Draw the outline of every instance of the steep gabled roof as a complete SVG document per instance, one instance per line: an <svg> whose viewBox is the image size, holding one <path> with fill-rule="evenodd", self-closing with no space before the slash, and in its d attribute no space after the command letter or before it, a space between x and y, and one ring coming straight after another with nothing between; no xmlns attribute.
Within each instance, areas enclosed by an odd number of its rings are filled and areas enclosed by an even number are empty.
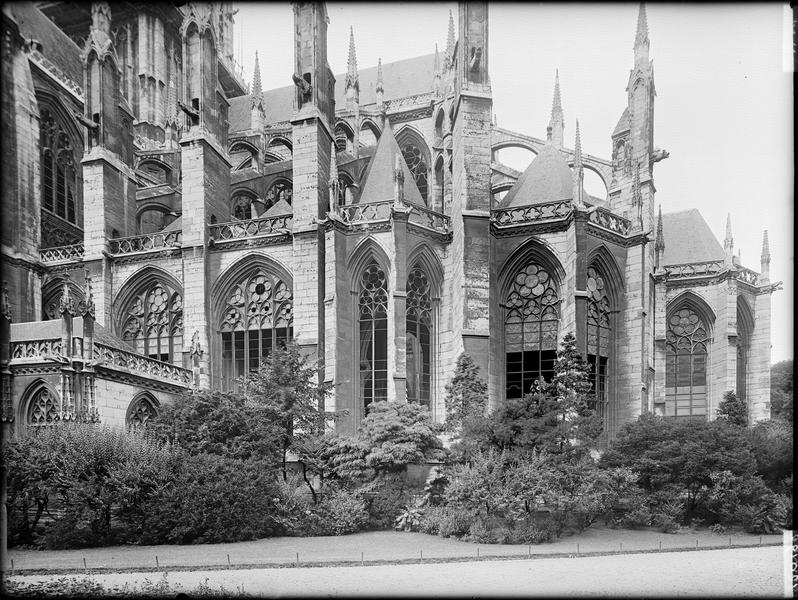
<svg viewBox="0 0 798 600"><path fill-rule="evenodd" d="M614 136L625 131L630 129L629 109L626 107L623 112L612 134Z"/></svg>
<svg viewBox="0 0 798 600"><path fill-rule="evenodd" d="M556 147L547 144L520 177L504 198L501 204L501 208L573 199L574 183L572 172L563 155Z"/></svg>
<svg viewBox="0 0 798 600"><path fill-rule="evenodd" d="M365 203L382 201L394 199L394 184L393 175L398 155L404 178L404 199L406 203L425 206L424 202L413 177L402 155L389 122L386 120L385 128L378 142L375 153L369 164L359 201Z"/></svg>
<svg viewBox="0 0 798 600"><path fill-rule="evenodd" d="M234 132L247 130L251 128L251 116L252 112L251 103L251 96L248 94L229 99L228 119L229 125L229 130Z"/></svg>
<svg viewBox="0 0 798 600"><path fill-rule="evenodd" d="M681 211L662 214L663 229L665 248L662 264L666 265L699 262L724 259L725 255L723 248L703 218L698 209L689 209Z"/></svg>

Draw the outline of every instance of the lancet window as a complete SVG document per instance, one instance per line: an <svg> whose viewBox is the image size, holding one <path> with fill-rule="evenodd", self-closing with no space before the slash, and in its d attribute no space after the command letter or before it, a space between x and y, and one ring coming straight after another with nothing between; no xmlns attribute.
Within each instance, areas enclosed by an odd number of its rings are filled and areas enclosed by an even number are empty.
<svg viewBox="0 0 798 600"><path fill-rule="evenodd" d="M365 408L374 401L383 401L387 399L387 307L388 303L387 278L385 273L375 261L364 269L359 281L359 338L360 398Z"/></svg>
<svg viewBox="0 0 798 600"><path fill-rule="evenodd" d="M155 404L151 398L147 396L143 396L134 401L128 412L127 421L127 425L129 429L138 429L146 426L148 422L156 417L158 413Z"/></svg>
<svg viewBox="0 0 798 600"><path fill-rule="evenodd" d="M224 389L233 389L237 381L259 367L262 361L276 348L287 343L293 336L293 296L289 284L265 270L259 268L250 272L236 283L229 293L220 325L220 332L222 347L222 376Z"/></svg>
<svg viewBox="0 0 798 600"><path fill-rule="evenodd" d="M428 201L428 194L429 190L428 179L428 167L425 159L425 155L419 147L413 143L406 143L401 147L402 154L414 179L420 193L426 204Z"/></svg>
<svg viewBox="0 0 798 600"><path fill-rule="evenodd" d="M251 219L256 217L252 210L252 205L253 197L245 193L241 193L234 196L232 202L232 215L234 219L243 220Z"/></svg>
<svg viewBox="0 0 798 600"><path fill-rule="evenodd" d="M407 386L407 396L408 402L416 402L429 407L431 395L431 347L432 325L432 308L429 278L423 269L417 266L410 270L407 283L406 342Z"/></svg>
<svg viewBox="0 0 798 600"><path fill-rule="evenodd" d="M157 360L182 365L183 315L183 299L182 294L165 283L157 280L151 282L132 298L127 307L122 313L125 317L121 328L123 340L127 341L136 351Z"/></svg>
<svg viewBox="0 0 798 600"><path fill-rule="evenodd" d="M48 389L42 386L34 395L30 401L27 413L27 425L33 427L38 427L50 425L56 423L60 420L59 409L59 399Z"/></svg>
<svg viewBox="0 0 798 600"><path fill-rule="evenodd" d="M753 328L753 320L749 309L742 299L738 297L737 304L737 330L738 334L737 338L736 385L736 394L738 399L747 400L747 381L748 361L750 349L751 336Z"/></svg>
<svg viewBox="0 0 798 600"><path fill-rule="evenodd" d="M705 417L707 413L707 363L709 336L707 326L703 319L689 306L684 306L669 315L666 339L666 393L664 413L667 417Z"/></svg>
<svg viewBox="0 0 798 600"><path fill-rule="evenodd" d="M553 374L556 358L558 327L560 314L557 284L547 269L533 261L522 267L513 279L506 300L505 311L506 398L520 398L531 390L533 382L540 377L549 380Z"/></svg>
<svg viewBox="0 0 798 600"><path fill-rule="evenodd" d="M282 200L292 205L292 183L282 180L276 182L270 187L265 196L265 201L267 209L268 208Z"/></svg>
<svg viewBox="0 0 798 600"><path fill-rule="evenodd" d="M50 110L43 107L40 112L40 147L42 171L42 205L44 209L74 224L77 223L76 205L77 185L77 176L72 145L69 137L55 118Z"/></svg>
<svg viewBox="0 0 798 600"><path fill-rule="evenodd" d="M587 361L590 367L590 379L595 400L594 408L601 417L606 413L607 394L607 376L611 345L611 333L610 306L605 279L601 275L595 268L589 268L587 274L587 291L589 295L587 305Z"/></svg>

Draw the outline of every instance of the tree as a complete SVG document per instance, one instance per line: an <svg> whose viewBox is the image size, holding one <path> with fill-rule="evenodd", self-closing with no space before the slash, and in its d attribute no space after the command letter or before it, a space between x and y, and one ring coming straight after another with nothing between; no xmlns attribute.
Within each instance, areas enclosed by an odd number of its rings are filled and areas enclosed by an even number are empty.
<svg viewBox="0 0 798 600"><path fill-rule="evenodd" d="M748 409L745 401L736 397L735 391L728 391L724 393L723 398L716 411L718 419L726 420L729 424L740 427L746 427L748 420Z"/></svg>
<svg viewBox="0 0 798 600"><path fill-rule="evenodd" d="M774 364L771 369L771 417L785 420L791 423L793 422L793 381L794 377L793 368L793 360L787 360Z"/></svg>
<svg viewBox="0 0 798 600"><path fill-rule="evenodd" d="M487 386L484 381L479 375L479 368L468 354L463 353L458 357L454 374L450 382L445 386L446 392L445 400L446 414L445 426L447 431L456 432L465 426L466 430L473 420L483 418L487 402Z"/></svg>
<svg viewBox="0 0 798 600"><path fill-rule="evenodd" d="M570 332L563 339L554 368L554 374L550 383L540 379L534 383L533 391L519 399L508 399L489 416L487 427L488 431L487 442L500 450L542 450L552 454L583 453L601 432L601 424L594 411L589 407L593 397L589 377L589 366L582 359L576 348L576 337Z"/></svg>
<svg viewBox="0 0 798 600"><path fill-rule="evenodd" d="M793 475L794 451L794 439L792 423L783 419L778 418L758 423L746 431L747 437L750 441L753 453L756 459L757 471L769 487L775 491L791 493L792 489L790 483Z"/></svg>

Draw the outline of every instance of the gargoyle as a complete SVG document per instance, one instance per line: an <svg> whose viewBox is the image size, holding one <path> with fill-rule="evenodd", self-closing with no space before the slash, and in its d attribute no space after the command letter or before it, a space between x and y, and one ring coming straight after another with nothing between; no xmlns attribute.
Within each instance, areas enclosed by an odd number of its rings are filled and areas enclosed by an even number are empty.
<svg viewBox="0 0 798 600"><path fill-rule="evenodd" d="M653 163L658 162L669 157L669 151L659 148L655 148L652 153L651 157Z"/></svg>
<svg viewBox="0 0 798 600"><path fill-rule="evenodd" d="M481 59L482 49L481 47L471 47L471 57L469 63L469 67L470 71L475 72L479 69Z"/></svg>
<svg viewBox="0 0 798 600"><path fill-rule="evenodd" d="M82 114L73 111L73 115L78 122L85 127L90 130L95 131L99 129L99 124L89 119Z"/></svg>
<svg viewBox="0 0 798 600"><path fill-rule="evenodd" d="M307 82L307 81L296 73L292 74L292 79L295 85L299 88L301 92L305 95L309 94L312 88L311 84Z"/></svg>
<svg viewBox="0 0 798 600"><path fill-rule="evenodd" d="M197 120L199 117L198 111L178 100L177 99L177 103L180 109L193 120Z"/></svg>

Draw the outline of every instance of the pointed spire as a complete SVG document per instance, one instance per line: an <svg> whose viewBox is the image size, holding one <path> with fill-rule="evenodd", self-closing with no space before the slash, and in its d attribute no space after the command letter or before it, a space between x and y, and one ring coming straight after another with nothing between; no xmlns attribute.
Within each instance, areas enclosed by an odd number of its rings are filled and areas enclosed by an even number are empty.
<svg viewBox="0 0 798 600"><path fill-rule="evenodd" d="M661 204L660 203L658 210L655 244L655 269L659 270L662 265L664 254L665 246L663 225Z"/></svg>
<svg viewBox="0 0 798 600"><path fill-rule="evenodd" d="M727 265L730 265L734 263L734 243L732 231L731 218L730 213L727 213L726 227L726 231L723 245L725 254L725 260Z"/></svg>
<svg viewBox="0 0 798 600"><path fill-rule="evenodd" d="M433 88L436 96L440 96L441 92L441 74L439 52L437 43L435 44L434 65Z"/></svg>
<svg viewBox="0 0 798 600"><path fill-rule="evenodd" d="M347 98L356 99L359 88L359 79L358 75L356 53L353 29L350 25L350 34L348 60L347 73L345 77L345 89L347 92ZM349 91L351 89L356 91L350 95Z"/></svg>
<svg viewBox="0 0 798 600"><path fill-rule="evenodd" d="M376 93L376 101L378 110L382 110L384 107L384 98L383 77L383 73L382 69L381 58L378 58L377 75L375 91Z"/></svg>
<svg viewBox="0 0 798 600"><path fill-rule="evenodd" d="M647 16L644 2L641 2L638 15L637 30L635 40L635 45L646 44L649 42L648 33Z"/></svg>
<svg viewBox="0 0 798 600"><path fill-rule="evenodd" d="M563 148L564 121L564 117L562 108L559 78L559 73L557 68L555 76L555 82L552 105L552 109L550 121L547 131L547 141L558 148Z"/></svg>
<svg viewBox="0 0 798 600"><path fill-rule="evenodd" d="M455 32L453 16L451 9L449 11L449 16L447 40L445 63L448 69L453 63L453 56L455 44Z"/></svg>
<svg viewBox="0 0 798 600"><path fill-rule="evenodd" d="M437 42L435 43L434 64L434 71L436 75L436 76L440 74L440 62L439 51Z"/></svg>
<svg viewBox="0 0 798 600"><path fill-rule="evenodd" d="M578 118L576 122L574 153L574 197L576 204L579 208L584 208L584 172L582 160L581 141Z"/></svg>
<svg viewBox="0 0 798 600"><path fill-rule="evenodd" d="M769 283L769 271L771 259L771 256L769 248L768 230L764 230L763 233L762 249L761 256L760 283Z"/></svg>
<svg viewBox="0 0 798 600"><path fill-rule="evenodd" d="M258 53L256 49L255 54L255 58L253 72L252 94L253 96L262 94L261 72L260 70Z"/></svg>
<svg viewBox="0 0 798 600"><path fill-rule="evenodd" d="M581 138L580 135L579 122L576 118L575 144L574 149L574 168L581 169L583 168L582 159Z"/></svg>

